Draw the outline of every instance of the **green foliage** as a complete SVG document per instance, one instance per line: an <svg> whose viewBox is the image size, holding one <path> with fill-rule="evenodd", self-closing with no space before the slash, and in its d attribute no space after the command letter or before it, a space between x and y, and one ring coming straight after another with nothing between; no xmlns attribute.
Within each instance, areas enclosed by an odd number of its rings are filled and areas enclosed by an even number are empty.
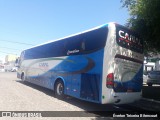
<svg viewBox="0 0 160 120"><path fill-rule="evenodd" d="M129 14L130 12L130 17L127 22L126 26L130 28L135 30L136 31L141 35L144 40L144 46L145 54L152 52L156 53L160 52L160 0L122 0L120 1L124 4L121 6L128 8Z"/></svg>

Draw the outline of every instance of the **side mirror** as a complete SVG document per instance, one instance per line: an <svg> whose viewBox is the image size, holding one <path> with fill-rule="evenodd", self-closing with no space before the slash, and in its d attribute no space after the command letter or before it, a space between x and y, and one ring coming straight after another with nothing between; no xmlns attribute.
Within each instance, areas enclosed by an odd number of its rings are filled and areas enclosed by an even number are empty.
<svg viewBox="0 0 160 120"><path fill-rule="evenodd" d="M19 59L17 58L15 62L15 64L18 64L19 63Z"/></svg>
<svg viewBox="0 0 160 120"><path fill-rule="evenodd" d="M20 62L18 57L15 62L15 67L19 68L20 67L19 62Z"/></svg>

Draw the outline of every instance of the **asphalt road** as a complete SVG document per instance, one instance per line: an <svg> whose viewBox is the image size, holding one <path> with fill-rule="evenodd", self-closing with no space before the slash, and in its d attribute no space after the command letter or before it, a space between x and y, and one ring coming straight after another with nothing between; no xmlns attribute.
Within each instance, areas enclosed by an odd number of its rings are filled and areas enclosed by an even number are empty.
<svg viewBox="0 0 160 120"><path fill-rule="evenodd" d="M160 101L160 85L155 85L151 86L143 86L142 92L142 96L145 98L149 99L153 99L159 101Z"/></svg>
<svg viewBox="0 0 160 120"><path fill-rule="evenodd" d="M53 91L52 91L30 83L24 83L20 80L16 78L16 73L14 72L9 72L5 73L0 73L0 111L62 111L57 113L55 112L54 114L60 114L63 116L63 114L68 114L69 119L76 119L69 116L83 116L83 117L78 119L99 119L102 113L98 113L94 111L107 111L109 114L109 111L130 111L129 109L124 108L113 105L102 105L84 101L80 100L70 97L66 97L66 99L64 100L60 100L54 97L53 95ZM48 112L48 114L53 114L53 113ZM63 119L68 119L64 116ZM57 115L56 119L60 119L58 117ZM114 118L106 118L109 119L109 120ZM87 112L85 111L91 111L89 112L85 113ZM73 111L74 112L69 112L69 111ZM45 118L48 119L52 119L50 118Z"/></svg>

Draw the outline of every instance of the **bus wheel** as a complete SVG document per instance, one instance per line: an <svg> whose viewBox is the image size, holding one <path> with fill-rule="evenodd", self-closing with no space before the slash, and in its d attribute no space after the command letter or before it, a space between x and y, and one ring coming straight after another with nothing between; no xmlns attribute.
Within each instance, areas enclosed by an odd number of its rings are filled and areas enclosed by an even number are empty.
<svg viewBox="0 0 160 120"><path fill-rule="evenodd" d="M59 99L63 99L64 97L64 85L62 81L60 80L58 80L55 85L55 90L54 88L55 96L56 97Z"/></svg>

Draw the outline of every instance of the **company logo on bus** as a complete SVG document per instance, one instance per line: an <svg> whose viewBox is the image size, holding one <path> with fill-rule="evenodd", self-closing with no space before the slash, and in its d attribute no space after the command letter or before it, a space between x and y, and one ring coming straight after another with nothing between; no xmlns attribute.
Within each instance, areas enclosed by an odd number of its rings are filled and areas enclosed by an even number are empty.
<svg viewBox="0 0 160 120"><path fill-rule="evenodd" d="M69 50L67 51L67 55L73 54L76 53L77 53L81 50L74 49L76 50Z"/></svg>
<svg viewBox="0 0 160 120"><path fill-rule="evenodd" d="M143 43L138 34L133 31L127 29L121 26L117 25L116 32L116 40L119 46L123 47L124 48L129 49L136 52L141 53L143 53Z"/></svg>
<svg viewBox="0 0 160 120"><path fill-rule="evenodd" d="M131 44L135 43L136 44L140 46L142 46L139 39L136 37L132 35L130 35L126 32L122 30L119 30L119 38L120 36L119 40L123 40L128 43Z"/></svg>

